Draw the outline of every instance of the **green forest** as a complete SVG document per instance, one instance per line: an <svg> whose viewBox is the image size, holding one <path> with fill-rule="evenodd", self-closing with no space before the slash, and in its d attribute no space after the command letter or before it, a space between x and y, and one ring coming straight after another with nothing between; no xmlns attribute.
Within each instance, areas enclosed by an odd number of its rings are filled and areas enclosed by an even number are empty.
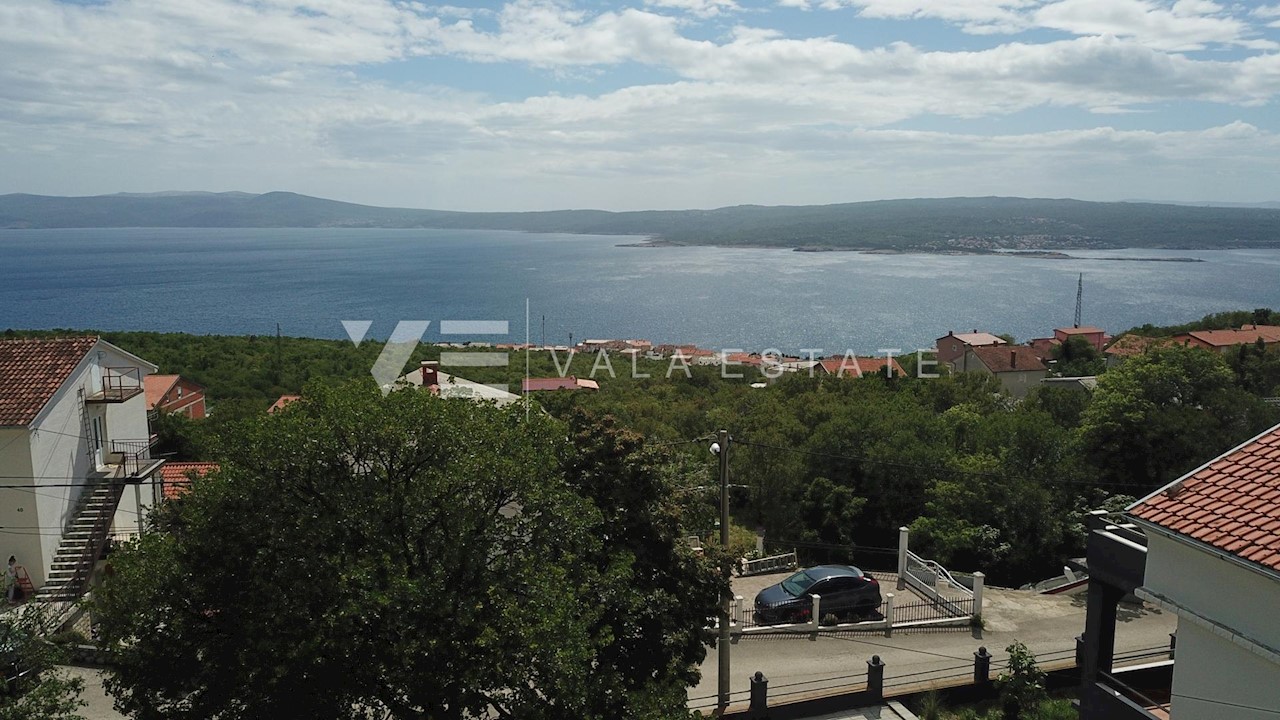
<svg viewBox="0 0 1280 720"><path fill-rule="evenodd" d="M885 559L876 550L893 545L899 526L910 526L916 550L959 571L983 570L995 584L1015 586L1057 574L1064 559L1082 554L1082 514L1094 508L1118 509L1280 421L1280 408L1263 400L1280 395L1280 353L1243 345L1225 354L1184 347L1156 348L1108 370L1094 348L1073 343L1059 350L1058 367L1074 374L1099 373L1096 390L1041 387L1020 403L1000 393L996 380L972 373L917 379L906 357L907 377L836 377L789 373L763 388L758 371L743 367L745 378L722 378L721 369L643 360L634 363L624 357L576 354L513 353L507 368L461 368L456 374L480 382L505 383L518 393L527 358L531 376L573 375L596 378L601 390L536 393L533 407L565 420L582 410L640 434L648 444L668 448L683 465L687 491L706 500L699 526L684 528L690 535L714 536L714 456L707 452L710 436L721 428L729 430L731 483L747 486L732 492L731 514L745 550L752 532L763 532L768 550L798 550L810 561L845 560L872 566ZM202 336L103 332L103 338L207 387L212 416L200 423L173 416L158 420L162 451L175 459L216 459L217 438L244 418L260 416L277 396L368 376L381 344L296 338ZM1216 315L1175 328L1141 327L1134 332L1159 337L1186 328L1227 327L1274 318L1269 309ZM440 354L440 347L420 346L405 370Z"/></svg>
<svg viewBox="0 0 1280 720"><path fill-rule="evenodd" d="M1064 199L985 197L905 199L808 206L771 206L745 205L703 210L632 211L568 210L537 212L462 212L366 206L283 192L261 194L196 192L146 196L126 195L59 197L18 194L0 195L0 228L125 227L313 227L473 229L552 233L646 236L677 244L730 246L937 251L990 248L1111 248L1134 247L1189 248L1274 247L1280 244L1280 209L1185 206L1137 202L1094 202Z"/></svg>

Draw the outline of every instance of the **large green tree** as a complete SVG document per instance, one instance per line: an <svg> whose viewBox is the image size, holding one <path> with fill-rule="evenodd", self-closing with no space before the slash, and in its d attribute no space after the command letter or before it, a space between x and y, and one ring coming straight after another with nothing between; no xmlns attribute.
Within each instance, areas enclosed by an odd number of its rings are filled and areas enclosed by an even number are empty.
<svg viewBox="0 0 1280 720"><path fill-rule="evenodd" d="M80 697L84 684L82 679L68 676L55 667L66 658L63 649L52 642L54 629L59 625L59 619L44 605L30 604L0 614L0 720L83 720L77 711L86 704Z"/></svg>
<svg viewBox="0 0 1280 720"><path fill-rule="evenodd" d="M1157 349L1132 359L1101 376L1092 401L1082 415L1081 424L1084 457L1097 469L1098 480L1114 487L1132 487L1131 494L1139 495L1177 477L1274 423L1277 413L1258 398L1237 386L1232 372L1221 354L1192 347L1175 346Z"/></svg>
<svg viewBox="0 0 1280 720"><path fill-rule="evenodd" d="M109 574L96 596L102 636L120 658L106 684L120 710L140 718L460 718L490 715L525 718L614 717L619 708L640 707L634 717L666 717L683 713L683 699L671 689L693 679L688 668L699 659L685 627L675 636L665 618L704 611L705 583L684 584L699 575L694 560L673 545L675 519L649 517L650 505L635 505L620 517L631 528L657 527L642 549L601 532L606 519L620 519L604 489L623 464L606 462L618 446L580 450L567 441L565 426L543 415L400 390L384 398L367 382L339 389L309 388L305 399L274 415L250 417L221 435L220 471L198 484L157 531L113 556ZM656 623L619 624L618 608L664 615ZM658 582L643 573L646 562L665 566L672 556L684 563ZM638 658L658 672L645 680L626 678ZM597 467L598 478L570 480L565 471ZM638 601L635 592L666 585ZM643 557L660 546L668 557ZM649 476L641 469L620 481Z"/></svg>

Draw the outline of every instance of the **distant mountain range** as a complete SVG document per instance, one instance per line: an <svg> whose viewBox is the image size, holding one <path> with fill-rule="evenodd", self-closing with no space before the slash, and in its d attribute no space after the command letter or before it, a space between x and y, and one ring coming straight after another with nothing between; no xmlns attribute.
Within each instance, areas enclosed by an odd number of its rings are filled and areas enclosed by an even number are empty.
<svg viewBox="0 0 1280 720"><path fill-rule="evenodd" d="M1280 207L1220 207L1132 202L1104 203L1070 200L995 197L891 200L815 206L739 206L705 210L613 212L594 210L570 210L539 212L462 212L366 206L285 192L247 193L166 192L78 197L60 197L20 194L0 195L0 228L80 228L147 227L263 228L305 227L478 229L647 236L666 244L785 247L814 251L854 249L886 251L974 252L1140 247L1171 248L1280 248Z"/></svg>

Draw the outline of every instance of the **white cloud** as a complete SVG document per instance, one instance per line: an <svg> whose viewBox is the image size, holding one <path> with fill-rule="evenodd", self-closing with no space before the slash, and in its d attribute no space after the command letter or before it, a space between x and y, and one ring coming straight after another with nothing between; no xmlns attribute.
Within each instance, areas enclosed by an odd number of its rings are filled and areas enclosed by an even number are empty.
<svg viewBox="0 0 1280 720"><path fill-rule="evenodd" d="M1240 44L1249 40L1253 31L1249 23L1226 14L1220 5L1202 0L1179 0L1169 7L1144 0L1060 0L1037 9L1032 17L1037 26L1060 30L1079 35L1110 35L1131 38L1152 48L1178 51L1197 50L1213 44Z"/></svg>
<svg viewBox="0 0 1280 720"><path fill-rule="evenodd" d="M1099 113L1154 112L1164 104L1189 100L1249 106L1272 102L1280 92L1280 53L1202 59L1161 49L1146 35L1114 32L1049 42L1013 42L973 52L941 51L899 43L866 48L831 37L790 37L777 27L740 25L714 40L691 38L685 13L631 7L598 12L557 2L518 0L488 13L426 7L387 0L315 0L300 8L285 0L120 0L92 7L33 0L0 6L0 192L153 190L180 187L287 189L379 202L449 207L658 206L801 201L877 194L864 177L887 177L882 194L927 194L960 176L967 162L1013 194L1017 179L1030 180L1050 161L1070 164L1077 187L1100 188L1087 161L1122 168L1132 182L1139 158L1169 168L1201 166L1275 181L1273 132L1243 125L1177 134L1100 129L992 135L911 132L892 127L922 117L998 120L1037 107L1079 108ZM664 80L575 94L535 93L501 101L448 87L446 78L422 73L415 83L370 80L366 67L430 57L604 73L627 62L652 66ZM971 23L1003 22L997 11L1020 3L974 2L962 5ZM1220 12L1208 2L1177 7L1185 20ZM1166 39L1180 37L1177 23L1158 29ZM493 184L520 194L497 197Z"/></svg>
<svg viewBox="0 0 1280 720"><path fill-rule="evenodd" d="M950 0L946 2L935 2L931 0L820 0L819 6L828 9L847 7L857 8L861 16L872 18L901 19L934 18L958 24L967 31L976 33L1013 32L1025 27L1025 18L1021 11L1037 6L1041 0Z"/></svg>
<svg viewBox="0 0 1280 720"><path fill-rule="evenodd" d="M740 10L741 9L735 0L643 0L646 6L670 9L682 10L700 17L712 17L724 12Z"/></svg>
<svg viewBox="0 0 1280 720"><path fill-rule="evenodd" d="M1014 33L1035 28L1052 29L1083 36L1108 35L1130 38L1157 49L1182 51L1197 50L1213 45L1237 45L1254 49L1275 49L1280 45L1259 36L1256 28L1248 21L1236 15L1237 9L1230 9L1209 0L952 0L945 2L918 0L802 0L806 6L829 9L854 8L861 17L906 20L925 18L936 19L955 24L966 32L977 34ZM1280 15L1280 10L1271 7L1255 8L1250 14L1264 18Z"/></svg>

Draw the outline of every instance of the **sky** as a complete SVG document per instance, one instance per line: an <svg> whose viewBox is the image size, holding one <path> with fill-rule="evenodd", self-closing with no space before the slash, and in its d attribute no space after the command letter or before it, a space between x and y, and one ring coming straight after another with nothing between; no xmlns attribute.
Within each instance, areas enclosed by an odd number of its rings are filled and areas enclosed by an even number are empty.
<svg viewBox="0 0 1280 720"><path fill-rule="evenodd" d="M404 0L0 0L0 192L76 195L183 190L267 192L281 190L369 204L459 210L708 208L742 204L816 204L892 198L998 195L1114 200L1255 202L1280 200L1280 4L1171 0L541 0L443 5Z"/></svg>

